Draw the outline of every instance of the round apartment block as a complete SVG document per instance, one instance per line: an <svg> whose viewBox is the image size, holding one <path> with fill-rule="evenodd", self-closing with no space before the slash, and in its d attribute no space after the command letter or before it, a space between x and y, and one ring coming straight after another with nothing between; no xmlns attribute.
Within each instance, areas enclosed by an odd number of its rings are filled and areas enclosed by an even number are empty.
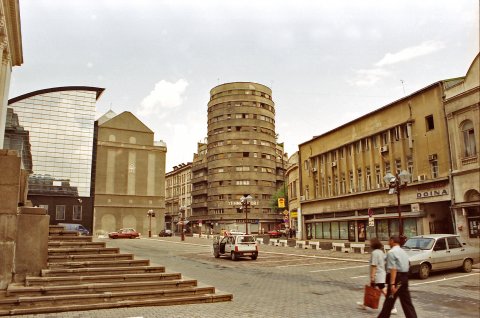
<svg viewBox="0 0 480 318"><path fill-rule="evenodd" d="M276 163L275 110L271 95L271 89L261 84L249 82L236 82L219 85L210 90L210 100L208 104L208 148L207 152L208 172L208 204L209 214L231 214L232 218L242 219L238 212L240 198L245 194L250 194L254 199L254 206L249 212L251 219L261 219L263 214L270 211L271 197L276 191Z"/></svg>

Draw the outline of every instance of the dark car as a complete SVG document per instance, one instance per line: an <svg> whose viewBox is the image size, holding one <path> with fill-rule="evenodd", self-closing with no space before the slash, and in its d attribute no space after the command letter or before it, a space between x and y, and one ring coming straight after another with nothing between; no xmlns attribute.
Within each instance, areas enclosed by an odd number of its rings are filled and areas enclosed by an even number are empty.
<svg viewBox="0 0 480 318"><path fill-rule="evenodd" d="M139 233L132 228L123 228L116 232L112 232L108 233L109 238L113 239L122 238L128 238L132 239L137 238L140 236L140 233Z"/></svg>
<svg viewBox="0 0 480 318"><path fill-rule="evenodd" d="M172 232L172 231L167 229L165 230L161 230L159 234L157 235L160 237L171 237L173 233Z"/></svg>

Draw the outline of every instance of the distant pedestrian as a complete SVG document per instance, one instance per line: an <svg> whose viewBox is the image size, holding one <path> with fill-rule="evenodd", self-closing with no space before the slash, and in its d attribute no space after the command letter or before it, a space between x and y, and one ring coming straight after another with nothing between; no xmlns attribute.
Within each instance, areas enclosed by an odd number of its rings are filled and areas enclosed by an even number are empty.
<svg viewBox="0 0 480 318"><path fill-rule="evenodd" d="M379 289L382 291L383 295L387 295L386 281L385 258L385 254L383 251L383 245L378 238L371 238L370 241L371 253L369 270L370 276L370 285ZM367 309L362 302L356 302L362 309ZM392 314L396 314L398 309L394 308L391 311Z"/></svg>
<svg viewBox="0 0 480 318"><path fill-rule="evenodd" d="M399 236L391 236L389 242L391 248L387 255L387 265L386 263L387 275L386 280L388 284L387 298L379 315L378 318L388 318L398 296L399 297L406 318L416 318L417 316L415 309L411 300L408 284L409 261L408 256L404 250L400 246L401 241Z"/></svg>

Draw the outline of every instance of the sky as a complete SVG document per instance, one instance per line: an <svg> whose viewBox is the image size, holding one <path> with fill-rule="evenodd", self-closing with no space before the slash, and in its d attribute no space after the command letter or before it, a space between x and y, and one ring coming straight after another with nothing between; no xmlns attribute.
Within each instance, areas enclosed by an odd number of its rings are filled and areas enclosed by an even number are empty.
<svg viewBox="0 0 480 318"><path fill-rule="evenodd" d="M192 161L198 142L204 141L207 135L207 105L211 88L223 83L245 81L261 83L271 88L276 110L276 131L290 156L299 149L297 145L442 79L464 76L479 50L479 1L475 0L324 0L320 1L294 0L189 0L20 0L20 9L24 64L13 69L9 98L37 90L54 87L83 85L106 88L97 103L97 114L101 115L111 109L118 114L129 110L155 133L155 140L164 140L167 145L167 173L175 165Z"/></svg>

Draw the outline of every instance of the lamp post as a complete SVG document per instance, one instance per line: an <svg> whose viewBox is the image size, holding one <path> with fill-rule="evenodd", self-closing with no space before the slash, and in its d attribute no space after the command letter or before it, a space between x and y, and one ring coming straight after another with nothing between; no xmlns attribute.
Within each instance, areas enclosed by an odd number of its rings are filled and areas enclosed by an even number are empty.
<svg viewBox="0 0 480 318"><path fill-rule="evenodd" d="M240 198L241 203L243 208L245 212L245 224L246 234L248 234L248 208L250 205L253 198L251 195L247 194L246 194Z"/></svg>
<svg viewBox="0 0 480 318"><path fill-rule="evenodd" d="M178 215L180 219L181 229L181 241L185 241L184 224L184 215L186 208L183 206L181 206L180 209L180 211Z"/></svg>
<svg viewBox="0 0 480 318"><path fill-rule="evenodd" d="M406 240L403 229L403 222L401 213L400 200L400 195L401 189L405 188L410 180L411 174L404 170L394 175L388 172L384 177L384 181L388 184L389 190L389 194L395 194L396 192L397 198L397 206L399 226L399 235L401 242L402 247Z"/></svg>
<svg viewBox="0 0 480 318"><path fill-rule="evenodd" d="M155 212L152 210L148 210L147 215L149 218L149 226L148 237L151 238L151 233L152 221L152 217L155 217Z"/></svg>

